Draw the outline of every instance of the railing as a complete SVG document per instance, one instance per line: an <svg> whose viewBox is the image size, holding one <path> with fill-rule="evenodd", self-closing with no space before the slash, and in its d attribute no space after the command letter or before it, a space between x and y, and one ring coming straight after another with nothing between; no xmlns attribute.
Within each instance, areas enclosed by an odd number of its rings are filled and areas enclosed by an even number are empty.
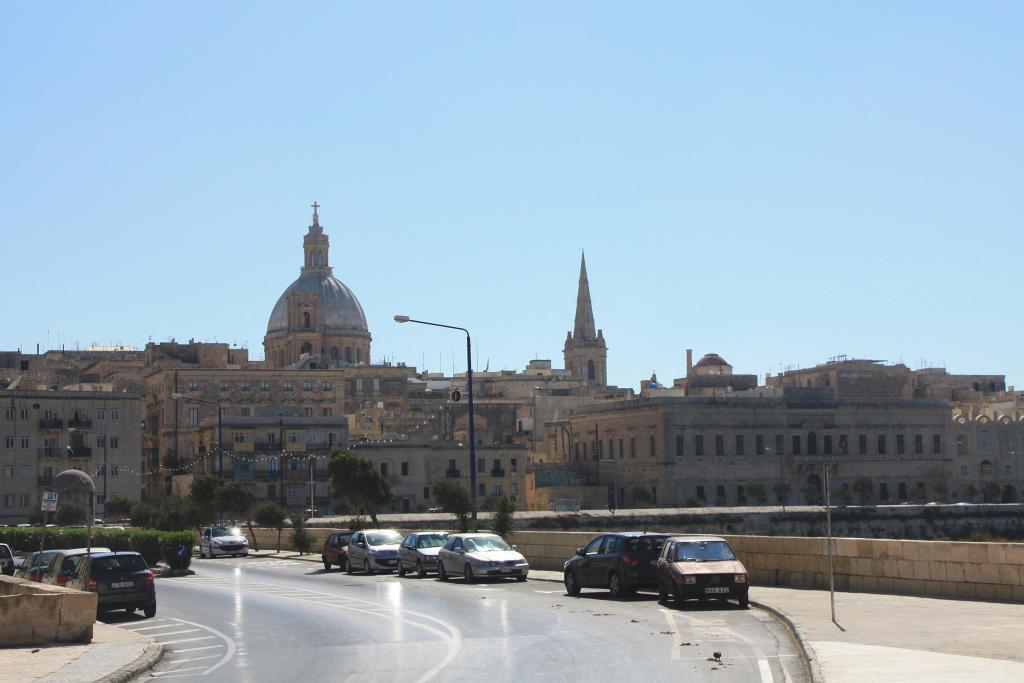
<svg viewBox="0 0 1024 683"><path fill-rule="evenodd" d="M490 476L495 477L505 477L505 470L502 468L493 468L490 473Z"/></svg>
<svg viewBox="0 0 1024 683"><path fill-rule="evenodd" d="M46 430L63 429L63 420L56 418L44 418L39 420L39 428Z"/></svg>
<svg viewBox="0 0 1024 683"><path fill-rule="evenodd" d="M85 418L73 417L68 420L69 427L76 428L92 428L92 420Z"/></svg>
<svg viewBox="0 0 1024 683"><path fill-rule="evenodd" d="M92 448L83 446L79 447L72 446L67 449L68 456L74 458L86 458L92 456Z"/></svg>
<svg viewBox="0 0 1024 683"><path fill-rule="evenodd" d="M445 476L449 478L460 478L461 474L460 470L456 469L450 469L445 472Z"/></svg>
<svg viewBox="0 0 1024 683"><path fill-rule="evenodd" d="M282 449L281 444L276 442L262 441L255 441L252 448L256 451L281 451Z"/></svg>

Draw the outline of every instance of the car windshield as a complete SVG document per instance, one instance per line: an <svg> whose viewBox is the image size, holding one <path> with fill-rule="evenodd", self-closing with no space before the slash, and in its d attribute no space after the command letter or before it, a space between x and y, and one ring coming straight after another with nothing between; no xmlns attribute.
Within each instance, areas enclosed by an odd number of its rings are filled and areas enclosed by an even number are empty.
<svg viewBox="0 0 1024 683"><path fill-rule="evenodd" d="M466 539L466 548L467 552L477 552L504 551L511 550L509 546L504 540L497 536L486 536Z"/></svg>
<svg viewBox="0 0 1024 683"><path fill-rule="evenodd" d="M418 548L434 548L443 546L447 538L447 534L427 534L418 536L416 546Z"/></svg>
<svg viewBox="0 0 1024 683"><path fill-rule="evenodd" d="M121 555L96 558L92 562L91 571L94 576L99 576L108 574L141 571L149 569L141 555Z"/></svg>
<svg viewBox="0 0 1024 683"><path fill-rule="evenodd" d="M402 536L396 532L392 531L381 531L383 532L366 533L366 541L368 545L375 546L396 544L400 544L402 540Z"/></svg>
<svg viewBox="0 0 1024 683"><path fill-rule="evenodd" d="M0 545L0 558L8 558L12 557L11 551L8 546L4 545Z"/></svg>
<svg viewBox="0 0 1024 683"><path fill-rule="evenodd" d="M736 560L735 556L730 547L725 541L702 541L698 542L680 542L676 548L676 561L694 561L698 562L709 561Z"/></svg>
<svg viewBox="0 0 1024 683"><path fill-rule="evenodd" d="M36 553L33 557L31 565L33 568L44 567L48 566L57 552L45 552Z"/></svg>
<svg viewBox="0 0 1024 683"><path fill-rule="evenodd" d="M237 527L213 527L211 530L211 537L236 536L241 536L242 534L241 530Z"/></svg>

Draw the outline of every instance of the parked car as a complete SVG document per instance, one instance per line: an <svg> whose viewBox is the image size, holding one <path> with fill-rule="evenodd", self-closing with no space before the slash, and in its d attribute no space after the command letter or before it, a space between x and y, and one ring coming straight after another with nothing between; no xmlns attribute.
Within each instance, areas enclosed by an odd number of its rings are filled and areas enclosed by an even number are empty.
<svg viewBox="0 0 1024 683"><path fill-rule="evenodd" d="M200 558L214 557L227 555L236 556L248 556L248 542L242 531L238 527L230 526L211 526L203 529L201 533L200 546Z"/></svg>
<svg viewBox="0 0 1024 683"><path fill-rule="evenodd" d="M748 608L749 575L745 567L736 557L726 539L712 536L682 536L668 538L657 563L657 575L660 601L665 602L671 594L677 604L685 600L694 598L704 600L715 598L725 601L731 598L737 599L741 608Z"/></svg>
<svg viewBox="0 0 1024 683"><path fill-rule="evenodd" d="M329 570L333 564L341 567L345 567L345 558L347 554L347 548L354 532L348 531L346 532L338 532L330 534L325 540L322 550L322 558L325 570Z"/></svg>
<svg viewBox="0 0 1024 683"><path fill-rule="evenodd" d="M103 547L96 547L91 549L84 548L62 549L57 551L46 570L41 573L41 582L50 584L65 585L69 575L73 573L79 561L89 552L94 553L111 552L109 548Z"/></svg>
<svg viewBox="0 0 1024 683"><path fill-rule="evenodd" d="M652 588L657 587L656 564L668 534L641 532L622 532L607 534L594 538L583 548L577 549L576 554L564 563L564 583L568 595L579 596L582 588L608 588L612 597L617 599L629 596L640 588Z"/></svg>
<svg viewBox="0 0 1024 683"><path fill-rule="evenodd" d="M156 612L155 576L140 553L131 551L97 553L80 557L73 572L68 578L65 585L70 588L97 593L97 613L124 609L129 613L141 609L147 619L153 617Z"/></svg>
<svg viewBox="0 0 1024 683"><path fill-rule="evenodd" d="M391 571L396 568L398 548L402 541L402 536L396 531L391 529L377 530L357 531L352 536L346 552L345 565L346 572L351 573L358 568L369 574L378 570Z"/></svg>
<svg viewBox="0 0 1024 683"><path fill-rule="evenodd" d="M398 576L404 576L409 572L415 571L420 578L425 577L429 571L436 571L438 554L440 550L450 535L448 532L430 531L422 531L408 534L403 540L398 552Z"/></svg>
<svg viewBox="0 0 1024 683"><path fill-rule="evenodd" d="M513 577L520 581L526 581L530 567L523 555L518 552L515 546L509 546L500 536L490 533L461 533L450 536L438 554L438 578L442 581L447 581L450 576L462 576L470 584L479 578L492 577Z"/></svg>
<svg viewBox="0 0 1024 683"><path fill-rule="evenodd" d="M6 575L13 575L15 571L15 567L14 556L8 544L4 543L0 543L0 571Z"/></svg>
<svg viewBox="0 0 1024 683"><path fill-rule="evenodd" d="M50 567L52 561L59 551L57 550L45 550L31 553L25 557L20 566L15 572L15 576L21 578L37 582L42 582Z"/></svg>

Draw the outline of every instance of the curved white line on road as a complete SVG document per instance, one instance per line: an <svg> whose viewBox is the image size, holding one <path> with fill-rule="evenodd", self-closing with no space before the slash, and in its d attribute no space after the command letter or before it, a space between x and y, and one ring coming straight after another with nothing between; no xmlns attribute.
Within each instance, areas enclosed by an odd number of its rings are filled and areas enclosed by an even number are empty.
<svg viewBox="0 0 1024 683"><path fill-rule="evenodd" d="M198 627L206 630L212 633L224 641L227 650L223 658L211 667L205 670L202 675L207 675L211 673L231 659L234 655L236 651L236 645L234 640L219 631L208 626L177 618L172 618L176 621Z"/></svg>

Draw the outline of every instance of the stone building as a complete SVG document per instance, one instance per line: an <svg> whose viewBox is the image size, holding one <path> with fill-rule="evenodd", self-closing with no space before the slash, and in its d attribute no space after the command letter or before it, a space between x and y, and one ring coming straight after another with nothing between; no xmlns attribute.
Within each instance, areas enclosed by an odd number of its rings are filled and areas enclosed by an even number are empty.
<svg viewBox="0 0 1024 683"><path fill-rule="evenodd" d="M0 519L7 523L22 523L39 510L41 496L57 474L67 469L79 469L92 476L96 487L96 515L103 515L105 501L116 496L139 501L141 488L140 417L141 402L138 395L109 391L107 385L79 385L75 390L38 391L30 390L0 390L0 450L3 466L0 478Z"/></svg>
<svg viewBox="0 0 1024 683"><path fill-rule="evenodd" d="M329 264L329 239L319 222L317 210L319 205L314 202L313 222L304 238L304 263L300 269L300 275L281 295L271 313L264 342L266 365L275 368L285 368L304 360L311 368L370 363L370 349L371 337L362 307L350 289L333 275L333 269Z"/></svg>

